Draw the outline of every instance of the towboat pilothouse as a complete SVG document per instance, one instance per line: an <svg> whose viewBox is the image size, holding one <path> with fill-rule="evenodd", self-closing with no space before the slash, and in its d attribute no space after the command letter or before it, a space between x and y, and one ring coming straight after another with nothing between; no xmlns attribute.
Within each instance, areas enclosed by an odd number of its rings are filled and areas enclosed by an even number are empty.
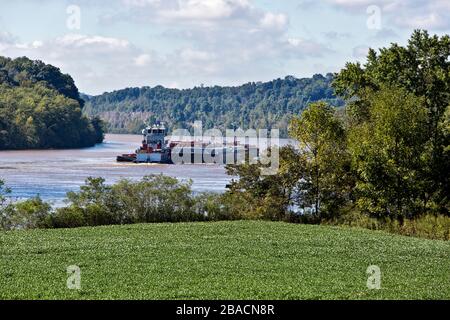
<svg viewBox="0 0 450 320"><path fill-rule="evenodd" d="M142 144L140 148L136 150L136 153L132 154L125 154L117 157L118 162L152 163L172 163L170 154L171 150L168 146L167 148L168 143L165 139L167 133L164 124L158 122L158 123L153 126L145 128L142 132L143 138Z"/></svg>

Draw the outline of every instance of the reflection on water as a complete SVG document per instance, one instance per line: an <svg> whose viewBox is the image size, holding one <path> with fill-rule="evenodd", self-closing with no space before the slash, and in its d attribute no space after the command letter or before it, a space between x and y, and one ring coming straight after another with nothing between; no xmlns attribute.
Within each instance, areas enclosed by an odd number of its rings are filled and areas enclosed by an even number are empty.
<svg viewBox="0 0 450 320"><path fill-rule="evenodd" d="M51 201L57 205L61 204L67 191L77 191L87 177L104 177L107 183L113 183L122 178L137 180L141 179L145 175L162 173L183 180L193 179L193 191L200 192L204 191L223 192L230 179L226 174L223 166L217 165L176 165L116 163L116 155L133 152L141 143L141 135L107 135L105 143L92 148L72 150L14 151L0 151L0 176L13 191L13 197L20 199L28 199L39 194L45 201Z"/></svg>

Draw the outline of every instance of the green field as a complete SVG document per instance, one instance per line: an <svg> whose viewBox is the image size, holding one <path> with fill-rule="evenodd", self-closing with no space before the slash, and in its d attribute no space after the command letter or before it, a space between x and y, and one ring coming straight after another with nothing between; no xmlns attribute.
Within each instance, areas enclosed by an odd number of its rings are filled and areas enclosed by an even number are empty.
<svg viewBox="0 0 450 320"><path fill-rule="evenodd" d="M450 243L405 237L365 230L265 222L221 222L214 223L154 224L60 230L45 230L6 232L0 232L0 299L432 299L450 299ZM366 270L369 265L378 265L382 270L381 290L368 290L366 286L367 277ZM69 290L66 286L67 275L66 268L70 265L78 265L81 269L81 291Z"/></svg>

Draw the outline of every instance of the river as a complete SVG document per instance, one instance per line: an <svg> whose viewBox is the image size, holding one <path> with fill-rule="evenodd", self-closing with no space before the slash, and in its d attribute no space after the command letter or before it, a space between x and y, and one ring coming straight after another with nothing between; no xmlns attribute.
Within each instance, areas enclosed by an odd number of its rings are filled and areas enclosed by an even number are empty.
<svg viewBox="0 0 450 320"><path fill-rule="evenodd" d="M43 199L52 203L56 206L62 205L67 191L77 191L87 177L103 177L109 185L123 178L138 180L146 175L155 174L163 174L174 177L184 181L192 179L194 192L208 191L213 192L223 192L231 179L226 173L223 165L175 165L116 163L116 155L133 152L141 144L142 136L138 135L106 135L105 142L92 148L71 150L0 151L0 179L4 180L7 186L12 189L12 198L18 200L28 199L38 195Z"/></svg>
<svg viewBox="0 0 450 320"><path fill-rule="evenodd" d="M193 180L192 188L194 192L224 192L227 184L231 181L232 177L228 176L223 165L200 164L184 165L148 164L117 163L116 158L118 154L131 153L139 147L143 137L139 135L123 135L107 134L104 143L91 148L68 150L37 150L15 151L0 151L0 177L12 191L11 196L14 200L22 200L29 199L38 195L44 200L56 206L63 206L66 193L70 191L77 191L88 177L104 177L108 185L124 178L134 180L139 180L146 175L155 174L163 174L177 178L183 181ZM295 144L292 140L280 139L280 145Z"/></svg>

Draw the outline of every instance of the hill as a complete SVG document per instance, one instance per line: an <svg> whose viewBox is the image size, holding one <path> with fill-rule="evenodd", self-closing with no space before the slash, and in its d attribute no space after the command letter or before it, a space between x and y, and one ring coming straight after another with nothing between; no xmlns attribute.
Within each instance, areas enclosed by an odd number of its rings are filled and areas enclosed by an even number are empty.
<svg viewBox="0 0 450 320"><path fill-rule="evenodd" d="M164 224L150 224L74 229L0 232L1 253L0 282L0 299L450 299L450 290L448 257L450 253L450 242L412 238L365 230L268 222L232 222ZM75 264L81 268L81 291L67 290L66 285L67 277L66 268ZM379 265L381 272L381 290L370 290L366 287L368 276L366 272L369 265Z"/></svg>
<svg viewBox="0 0 450 320"><path fill-rule="evenodd" d="M261 129L279 128L283 136L287 136L287 126L292 115L298 114L311 102L323 100L335 106L342 106L344 101L337 99L331 86L333 75L329 74L325 76L317 75L311 78L298 79L291 76L264 83L249 83L235 87L200 87L182 90L165 88L161 86L137 88L129 88L104 94L87 99L85 111L88 115L99 116L109 123L109 132L118 133L140 133L144 122L165 121L170 129L179 128L189 128L194 121L201 120L205 129L216 128L223 130L235 127Z"/></svg>
<svg viewBox="0 0 450 320"><path fill-rule="evenodd" d="M25 57L16 59L0 57L0 150L6 149L73 148L89 147L103 141L103 134L102 123L98 118L90 119L83 115L82 110L84 103L72 78L66 74L62 74L58 68L39 61L34 61Z"/></svg>

